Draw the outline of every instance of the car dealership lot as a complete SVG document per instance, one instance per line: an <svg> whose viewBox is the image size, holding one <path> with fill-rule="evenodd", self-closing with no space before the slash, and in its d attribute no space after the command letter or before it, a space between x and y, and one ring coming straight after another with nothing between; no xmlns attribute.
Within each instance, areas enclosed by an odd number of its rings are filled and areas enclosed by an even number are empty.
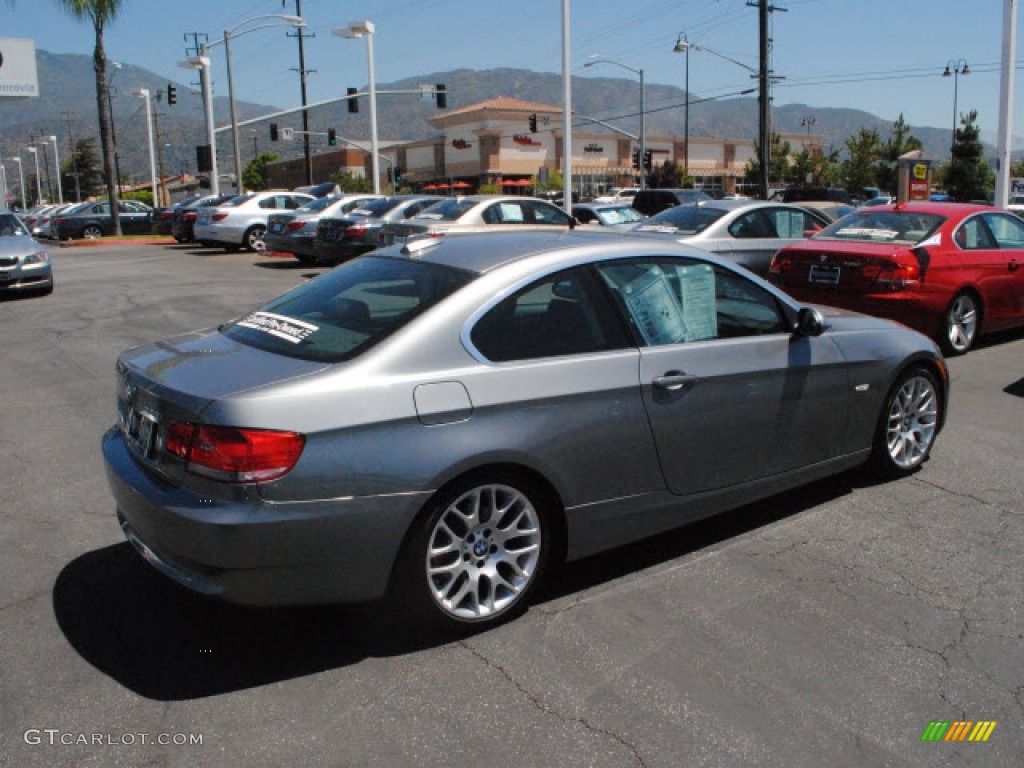
<svg viewBox="0 0 1024 768"><path fill-rule="evenodd" d="M0 375L5 407L0 432L0 754L14 766L86 765L625 766L1017 765L1024 750L1024 478L1024 333L997 336L950 364L953 383L949 422L924 470L904 481L873 485L856 472L568 567L525 616L497 630L457 640L426 636L371 609L247 610L205 601L172 584L143 564L121 537L103 472L98 439L114 420L114 362L123 348L234 318L318 272L290 260L180 246L54 249L55 294L0 303L4 355ZM921 743L924 729L933 721L998 721L986 743Z"/></svg>

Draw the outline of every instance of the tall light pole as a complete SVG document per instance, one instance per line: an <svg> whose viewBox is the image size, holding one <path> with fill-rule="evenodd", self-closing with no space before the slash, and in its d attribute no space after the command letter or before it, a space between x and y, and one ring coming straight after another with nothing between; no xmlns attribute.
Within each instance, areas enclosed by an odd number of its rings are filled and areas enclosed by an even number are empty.
<svg viewBox="0 0 1024 768"><path fill-rule="evenodd" d="M107 83L107 105L111 128L111 138L114 155L116 182L119 198L121 193L121 175L119 165L119 156L117 150L117 145L115 124L112 104L113 80L117 72L122 68L122 63L108 60L108 64L114 68L114 72L109 76Z"/></svg>
<svg viewBox="0 0 1024 768"><path fill-rule="evenodd" d="M951 139L950 160L951 166L953 162L956 138L957 114L958 88L958 77L961 75L968 76L970 72L967 62L963 59L950 59L947 64L942 76L945 77L953 76L954 82L953 117L953 127Z"/></svg>
<svg viewBox="0 0 1024 768"><path fill-rule="evenodd" d="M225 49L225 56L227 71L235 173L235 191L241 194L241 174L242 170L240 141L238 133L238 125L234 92L230 43L232 36L236 38L254 31L282 25L278 23L261 24L238 32L240 28L255 21L266 19L274 19L285 22L289 26L300 28L305 27L305 23L300 16L280 14L263 14L245 19L224 31L222 40L216 41L205 46L207 51L222 43Z"/></svg>
<svg viewBox="0 0 1024 768"><path fill-rule="evenodd" d="M2 190L2 197L0 197L0 208L7 208L8 186L6 168L4 164L0 161L0 190Z"/></svg>
<svg viewBox="0 0 1024 768"><path fill-rule="evenodd" d="M374 194L380 194L380 188L376 103L376 93L373 43L375 27L371 20L351 21L348 27L332 29L332 35L351 39L365 37L367 41L369 88L369 105L370 119L372 170Z"/></svg>
<svg viewBox="0 0 1024 768"><path fill-rule="evenodd" d="M61 174L59 161L58 144L57 136L53 135L47 137L49 142L52 142L53 146L56 171L58 186L58 192L59 202L62 206L64 204L63 197Z"/></svg>
<svg viewBox="0 0 1024 768"><path fill-rule="evenodd" d="M25 191L24 174L22 160L20 156L8 158L12 161L18 163L19 173L19 186L22 204L22 211L27 210L27 203Z"/></svg>
<svg viewBox="0 0 1024 768"><path fill-rule="evenodd" d="M994 202L996 206L1004 208L1008 205L1010 190L1011 141L1014 94L1014 68L1016 45L1016 30L1017 0L1004 0L1003 33L1001 52L1001 62L999 122L997 136L997 146L995 195Z"/></svg>
<svg viewBox="0 0 1024 768"><path fill-rule="evenodd" d="M689 74L689 50L691 46L684 32L680 32L673 51L678 53L682 51L685 55L684 72L684 89L686 96L686 101L684 107L684 170L687 176L689 176L689 109L690 97L688 72Z"/></svg>
<svg viewBox="0 0 1024 768"><path fill-rule="evenodd" d="M562 26L563 38L562 42L563 114L563 209L567 215L572 215L572 187L573 177L572 146L573 142L572 123L571 59L570 36L571 21L570 0L562 0Z"/></svg>
<svg viewBox="0 0 1024 768"><path fill-rule="evenodd" d="M35 174L37 190L37 204L42 204L42 194L40 174L38 154L35 146L26 147L26 151L27 151L33 154L35 165Z"/></svg>
<svg viewBox="0 0 1024 768"><path fill-rule="evenodd" d="M143 98L145 103L147 132L147 142L150 164L153 207L157 207L159 203L156 169L153 138L153 126L150 93L145 87L135 91L133 95Z"/></svg>
<svg viewBox="0 0 1024 768"><path fill-rule="evenodd" d="M220 193L215 134L210 74L210 58L205 55L191 57L178 65L185 68L200 70L200 76L203 95L208 145L210 149L211 168L210 173L210 183L211 195L218 196Z"/></svg>
<svg viewBox="0 0 1024 768"><path fill-rule="evenodd" d="M604 59L595 59L584 64L585 69L602 63L614 65L639 75L641 98L640 160L640 183L641 189L646 188L646 169L644 164L646 156L646 107L644 77L644 70L631 67L614 60Z"/></svg>

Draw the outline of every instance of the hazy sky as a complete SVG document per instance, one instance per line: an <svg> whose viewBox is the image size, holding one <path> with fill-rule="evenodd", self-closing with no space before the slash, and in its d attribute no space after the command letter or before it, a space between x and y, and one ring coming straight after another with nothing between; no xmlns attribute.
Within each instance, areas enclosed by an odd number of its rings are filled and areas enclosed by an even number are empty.
<svg viewBox="0 0 1024 768"><path fill-rule="evenodd" d="M866 110L890 120L903 113L910 126L952 127L954 79L940 76L948 61L965 59L972 74L958 78L958 111L978 110L982 131L996 131L1003 0L772 0L787 11L773 14L774 72L783 78L774 89L775 104L803 103L814 109L847 107ZM331 29L366 17L376 24L375 60L378 83L458 68L490 69L504 67L561 72L561 0L300 0L312 37L306 46L310 101L326 99L368 82L366 43L332 36ZM680 31L693 43L756 69L758 46L757 9L737 0L572 0L572 66L576 76L633 77L628 71L606 64L583 70L583 64L595 54L644 71L647 82L683 85L685 56L671 51ZM107 28L107 56L146 68L185 84L191 75L177 65L185 56L184 34L199 30L218 40L225 29L258 14L295 12L295 0L125 0L120 16ZM285 107L298 105L297 44L280 29L259 30L231 42L237 98ZM56 53L92 53L92 27L69 18L53 0L0 1L0 36L34 38L37 48ZM695 98L733 94L754 85L746 70L709 52L690 51L690 86ZM216 93L226 95L223 46L213 50ZM1017 78L1014 134L1024 134L1024 100L1020 74ZM462 106L453 92L451 106Z"/></svg>

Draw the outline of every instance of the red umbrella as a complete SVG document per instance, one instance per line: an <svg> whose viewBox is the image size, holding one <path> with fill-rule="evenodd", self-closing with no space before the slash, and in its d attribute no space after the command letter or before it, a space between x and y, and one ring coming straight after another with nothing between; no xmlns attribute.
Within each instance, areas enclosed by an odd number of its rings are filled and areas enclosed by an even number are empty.
<svg viewBox="0 0 1024 768"><path fill-rule="evenodd" d="M471 184L462 181L458 181L451 184L451 188L456 189L466 189L473 188Z"/></svg>

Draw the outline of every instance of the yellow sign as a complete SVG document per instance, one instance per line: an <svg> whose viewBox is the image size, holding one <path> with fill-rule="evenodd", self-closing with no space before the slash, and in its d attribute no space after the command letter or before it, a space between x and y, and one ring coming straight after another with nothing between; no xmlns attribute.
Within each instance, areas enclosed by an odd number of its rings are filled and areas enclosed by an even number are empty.
<svg viewBox="0 0 1024 768"><path fill-rule="evenodd" d="M923 180L927 179L928 165L924 163L918 163L913 166L912 172L915 179Z"/></svg>

